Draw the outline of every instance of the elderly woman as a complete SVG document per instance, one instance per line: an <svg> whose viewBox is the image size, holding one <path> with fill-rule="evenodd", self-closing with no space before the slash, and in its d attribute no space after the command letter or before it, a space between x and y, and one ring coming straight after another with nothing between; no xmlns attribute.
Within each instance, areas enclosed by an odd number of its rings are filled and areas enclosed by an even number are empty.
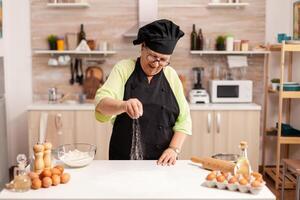
<svg viewBox="0 0 300 200"><path fill-rule="evenodd" d="M133 41L134 45L141 45L141 55L135 60L129 59L118 62L114 67L104 85L98 89L96 96L96 118L101 122L105 122L111 120L113 123L113 130L110 142L109 157L110 160L129 160L132 143L133 131L133 120L138 119L140 125L141 141L143 152L143 159L150 160L157 160L157 164L162 165L174 165L179 154L184 141L187 135L191 135L191 121L188 103L185 98L182 85L178 76L174 69L170 67L170 59L177 42L184 34L177 25L170 21L165 19L155 21L140 28L138 34L137 39Z"/></svg>

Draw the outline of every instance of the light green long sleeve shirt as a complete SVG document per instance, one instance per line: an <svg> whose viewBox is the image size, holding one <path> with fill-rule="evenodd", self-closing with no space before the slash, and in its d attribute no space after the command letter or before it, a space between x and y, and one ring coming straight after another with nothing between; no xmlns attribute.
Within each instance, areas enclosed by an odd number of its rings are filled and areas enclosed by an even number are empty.
<svg viewBox="0 0 300 200"><path fill-rule="evenodd" d="M125 89L125 85L130 76L133 72L135 67L135 60L128 59L126 60L122 60L115 65L112 70L108 78L102 87L98 89L95 97L95 101L96 105L104 98L108 97L119 100L123 100L124 93ZM180 113L177 119L173 128L173 132L179 132L184 133L188 135L192 134L191 128L192 126L189 106L185 97L182 85L180 80L175 70L172 67L168 66L163 69L164 74L167 79L176 99L179 106ZM95 114L97 120L101 122L105 122L110 121L114 122L116 116L107 116L101 113L97 112Z"/></svg>

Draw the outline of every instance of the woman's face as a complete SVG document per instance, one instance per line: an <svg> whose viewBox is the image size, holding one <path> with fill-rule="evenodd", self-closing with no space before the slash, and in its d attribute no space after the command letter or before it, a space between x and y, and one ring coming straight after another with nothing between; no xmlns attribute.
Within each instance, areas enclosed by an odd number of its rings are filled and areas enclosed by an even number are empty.
<svg viewBox="0 0 300 200"><path fill-rule="evenodd" d="M141 56L141 65L143 70L147 76L153 76L159 73L162 69L164 67L168 66L170 63L170 55L162 54L155 52L151 50L143 44L142 43Z"/></svg>

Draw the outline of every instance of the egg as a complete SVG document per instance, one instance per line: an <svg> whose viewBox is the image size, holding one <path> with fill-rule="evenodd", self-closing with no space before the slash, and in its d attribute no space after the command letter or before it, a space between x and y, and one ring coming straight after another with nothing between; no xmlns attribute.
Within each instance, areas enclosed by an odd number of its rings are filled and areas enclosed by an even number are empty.
<svg viewBox="0 0 300 200"><path fill-rule="evenodd" d="M52 184L52 179L49 177L44 177L42 180L42 186L45 188L47 188L51 186Z"/></svg>
<svg viewBox="0 0 300 200"><path fill-rule="evenodd" d="M28 175L31 179L32 180L36 178L39 178L39 175L37 173L33 172L29 172Z"/></svg>
<svg viewBox="0 0 300 200"><path fill-rule="evenodd" d="M219 175L218 177L217 175L217 181L220 182L224 182L225 181L225 177L223 175Z"/></svg>
<svg viewBox="0 0 300 200"><path fill-rule="evenodd" d="M64 167L61 165L57 165L53 168L56 168L60 170L60 171L62 175L64 171Z"/></svg>
<svg viewBox="0 0 300 200"><path fill-rule="evenodd" d="M251 184L252 187L261 187L261 182L257 181L253 181Z"/></svg>
<svg viewBox="0 0 300 200"><path fill-rule="evenodd" d="M63 184L67 183L70 179L70 174L66 173L65 173L61 175L61 183Z"/></svg>
<svg viewBox="0 0 300 200"><path fill-rule="evenodd" d="M263 183L264 182L262 177L258 177L260 178L256 178L255 181L260 181L258 182Z"/></svg>
<svg viewBox="0 0 300 200"><path fill-rule="evenodd" d="M60 176L55 174L53 175L52 176L52 185L54 186L59 185L61 180L60 181Z"/></svg>
<svg viewBox="0 0 300 200"><path fill-rule="evenodd" d="M52 175L51 170L49 169L44 169L40 175L40 178L43 179L45 177L51 177Z"/></svg>
<svg viewBox="0 0 300 200"><path fill-rule="evenodd" d="M228 182L230 184L232 184L238 182L238 179L234 176L230 178Z"/></svg>
<svg viewBox="0 0 300 200"><path fill-rule="evenodd" d="M222 175L227 179L227 178L229 175L229 173L227 172L221 172Z"/></svg>
<svg viewBox="0 0 300 200"><path fill-rule="evenodd" d="M52 176L55 175L61 176L60 175L62 174L60 170L57 168L52 168L51 171Z"/></svg>
<svg viewBox="0 0 300 200"><path fill-rule="evenodd" d="M258 172L253 172L250 174L254 177L256 178L254 179L262 178L262 174L261 174Z"/></svg>
<svg viewBox="0 0 300 200"><path fill-rule="evenodd" d="M216 174L212 172L211 173L207 175L206 180L211 181L215 179L216 178Z"/></svg>
<svg viewBox="0 0 300 200"><path fill-rule="evenodd" d="M42 185L42 181L38 178L34 178L32 181L32 183L31 188L35 190L39 189L39 187L40 189Z"/></svg>
<svg viewBox="0 0 300 200"><path fill-rule="evenodd" d="M241 178L239 182L240 185L247 185L248 183L247 179L243 178Z"/></svg>

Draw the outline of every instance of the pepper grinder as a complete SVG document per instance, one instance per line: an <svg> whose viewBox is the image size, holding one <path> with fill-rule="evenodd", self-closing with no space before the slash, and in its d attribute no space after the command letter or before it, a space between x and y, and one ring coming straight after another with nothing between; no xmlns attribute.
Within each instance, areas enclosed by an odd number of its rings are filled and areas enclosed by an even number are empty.
<svg viewBox="0 0 300 200"><path fill-rule="evenodd" d="M44 168L44 162L43 158L44 152L44 146L45 145L37 143L39 144L34 145L33 149L34 151L34 155L35 159L34 164L34 172L38 173L38 174L42 172Z"/></svg>
<svg viewBox="0 0 300 200"><path fill-rule="evenodd" d="M51 154L52 144L48 142L44 143L44 156L43 154L44 168L47 169L51 169Z"/></svg>

